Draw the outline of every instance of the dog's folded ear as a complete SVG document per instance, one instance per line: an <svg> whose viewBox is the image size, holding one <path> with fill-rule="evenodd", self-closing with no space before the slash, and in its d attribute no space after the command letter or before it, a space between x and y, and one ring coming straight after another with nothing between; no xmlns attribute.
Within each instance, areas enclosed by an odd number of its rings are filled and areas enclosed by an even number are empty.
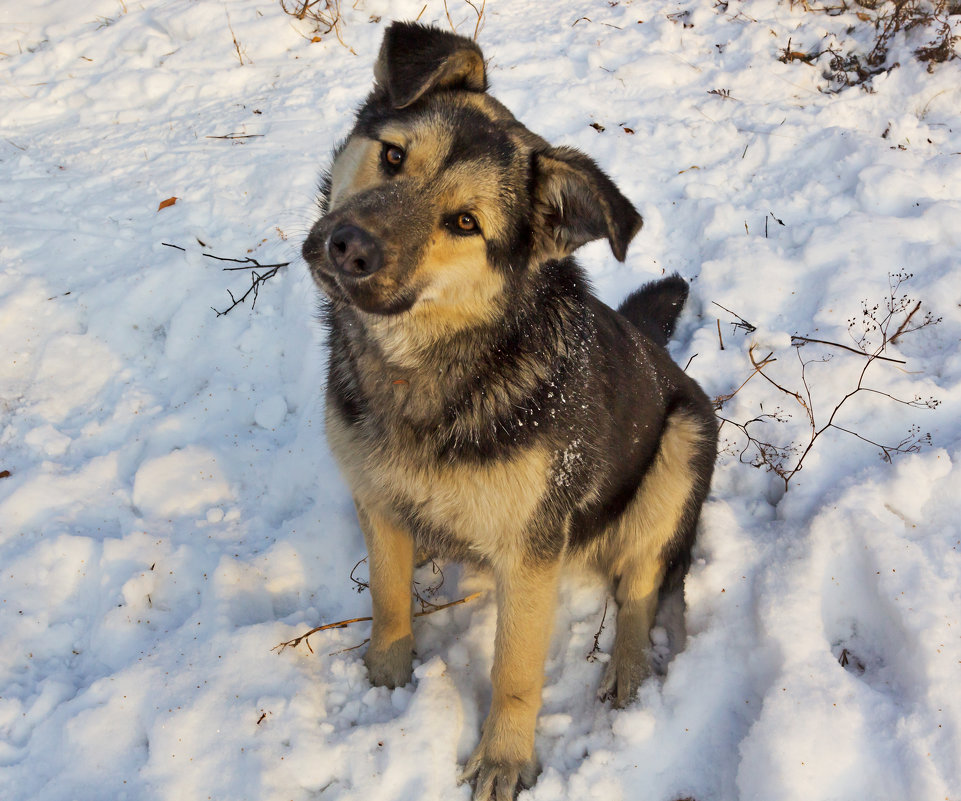
<svg viewBox="0 0 961 801"><path fill-rule="evenodd" d="M482 92L487 90L486 70L482 53L478 45L471 39L438 29L410 22L394 22L387 28L374 69L375 80L388 94L394 108L406 108L428 92L438 89L460 89Z"/></svg>
<svg viewBox="0 0 961 801"><path fill-rule="evenodd" d="M616 258L623 262L626 257L627 245L642 226L642 217L611 180L588 156L573 148L559 147L536 153L533 164L534 180L535 243L545 258L564 258L586 242L606 237Z"/></svg>

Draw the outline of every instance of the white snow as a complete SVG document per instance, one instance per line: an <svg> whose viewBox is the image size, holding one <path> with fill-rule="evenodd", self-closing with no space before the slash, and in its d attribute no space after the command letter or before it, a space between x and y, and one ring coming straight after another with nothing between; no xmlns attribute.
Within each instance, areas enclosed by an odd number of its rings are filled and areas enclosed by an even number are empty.
<svg viewBox="0 0 961 801"><path fill-rule="evenodd" d="M204 448L189 446L166 455L143 461L134 476L132 500L134 507L140 515L150 517L172 517L178 515L195 515L208 506L230 500L230 484L217 463L216 456Z"/></svg>
<svg viewBox="0 0 961 801"><path fill-rule="evenodd" d="M317 633L294 649L270 650L316 625L369 614L369 599L349 577L365 553L348 493L327 450L322 431L323 333L315 319L316 294L299 255L320 171L366 93L383 28L392 17L449 25L438 0L342 2L342 44L283 14L277 2L168 0L20 3L0 0L0 659L0 797L6 801L137 799L469 799L470 790L455 783L487 710L495 615L490 578L449 564L434 604L483 591L481 598L416 620L415 681L395 691L370 687L361 659L368 623ZM806 395L792 334L852 346L864 332L862 307L885 301L891 273L914 273L899 289L941 322L903 336L866 372L865 386L904 400L937 398L933 411L863 391L847 401L834 422L868 440L897 445L913 425L932 442L885 463L876 446L836 429L823 433L790 483L752 466L740 431L728 424L687 587L687 645L629 708L617 712L594 700L612 638L612 608L592 654L606 598L590 576L570 575L562 588L537 737L543 773L528 799L960 801L961 778L961 59L928 68L910 55L920 33L894 42L899 67L874 79L872 89L831 92L819 66L777 61L785 47L810 50L829 29L842 37L851 19L805 13L800 2L488 2L480 35L494 93L537 133L590 153L638 206L646 221L623 266L598 242L580 255L601 297L613 304L642 282L676 269L693 285L671 352L714 397L738 391L719 412L735 423L774 413L748 430L774 444L806 443L811 424L800 404L753 371L749 348L769 379L803 395L821 426L858 380L865 358L830 345L804 345ZM216 316L250 287L250 273L204 255L286 266L226 316ZM453 23L472 34L475 16L468 5L449 0ZM421 591L439 580L427 566L416 573Z"/></svg>

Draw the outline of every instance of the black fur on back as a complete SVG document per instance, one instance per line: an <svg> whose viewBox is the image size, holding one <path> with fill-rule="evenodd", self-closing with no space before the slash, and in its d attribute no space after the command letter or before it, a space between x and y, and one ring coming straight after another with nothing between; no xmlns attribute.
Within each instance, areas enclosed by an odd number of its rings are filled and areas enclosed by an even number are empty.
<svg viewBox="0 0 961 801"><path fill-rule="evenodd" d="M625 317L643 333L661 346L666 346L673 334L675 325L688 295L688 284L679 274L675 273L666 278L648 283L631 293L618 307L618 312Z"/></svg>

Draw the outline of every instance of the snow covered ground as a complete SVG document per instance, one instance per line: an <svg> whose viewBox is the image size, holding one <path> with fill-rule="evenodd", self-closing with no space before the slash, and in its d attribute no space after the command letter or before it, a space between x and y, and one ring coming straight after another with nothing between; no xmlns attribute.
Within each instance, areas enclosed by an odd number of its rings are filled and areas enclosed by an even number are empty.
<svg viewBox="0 0 961 801"><path fill-rule="evenodd" d="M417 17L426 0L343 2L342 46L332 34L317 41L273 1L0 1L0 793L4 801L131 800L469 799L456 780L486 711L495 611L491 594L417 620L416 682L397 691L369 687L360 656L367 623L312 635L308 647L270 650L314 625L368 614L369 601L350 577L364 551L349 498L324 443L319 398L325 360L314 289L299 258L319 171L370 85L372 62L388 19ZM563 586L537 738L544 770L529 799L959 801L961 786L961 60L927 68L909 55L924 37L895 41L897 68L862 89L828 94L820 66L778 62L778 54L848 23L777 2L489 2L481 35L494 93L539 134L591 153L643 212L646 223L622 266L598 243L581 253L602 298L613 303L640 283L676 269L693 283L673 353L714 397L731 393L755 372L749 359L775 358L723 405L725 443L686 591L688 642L631 708L616 712L594 700L604 658L589 660L606 602L603 588L589 576L570 576ZM821 435L790 482L748 464L756 456L735 424L776 413L747 428L758 440L804 448L811 428L802 405L771 383L802 394L820 427L857 383L866 358L831 345L791 346L791 334L852 346L899 272L914 274L897 290L913 299L888 330L890 337L919 300L911 328L929 313L940 322L903 335L869 366L863 386L841 409ZM217 317L251 282L205 254L284 266L247 302ZM485 576L444 564L445 581L431 600L441 604L491 587ZM900 443L914 425L932 442L886 463L875 445ZM470 35L476 17L467 5L449 0L453 22ZM441 0L429 0L420 19L448 26ZM909 407L889 398L939 400L937 409ZM426 567L417 573L423 589L439 580Z"/></svg>

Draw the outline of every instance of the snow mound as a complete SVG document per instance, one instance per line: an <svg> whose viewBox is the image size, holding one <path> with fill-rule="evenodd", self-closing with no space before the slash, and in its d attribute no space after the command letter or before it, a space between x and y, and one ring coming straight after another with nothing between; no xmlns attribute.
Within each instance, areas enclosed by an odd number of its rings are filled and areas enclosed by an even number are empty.
<svg viewBox="0 0 961 801"><path fill-rule="evenodd" d="M132 499L134 505L142 514L157 517L170 517L199 514L214 505L229 501L232 496L230 485L218 463L217 455L200 446L189 446L168 454L145 461L136 472L134 479Z"/></svg>

